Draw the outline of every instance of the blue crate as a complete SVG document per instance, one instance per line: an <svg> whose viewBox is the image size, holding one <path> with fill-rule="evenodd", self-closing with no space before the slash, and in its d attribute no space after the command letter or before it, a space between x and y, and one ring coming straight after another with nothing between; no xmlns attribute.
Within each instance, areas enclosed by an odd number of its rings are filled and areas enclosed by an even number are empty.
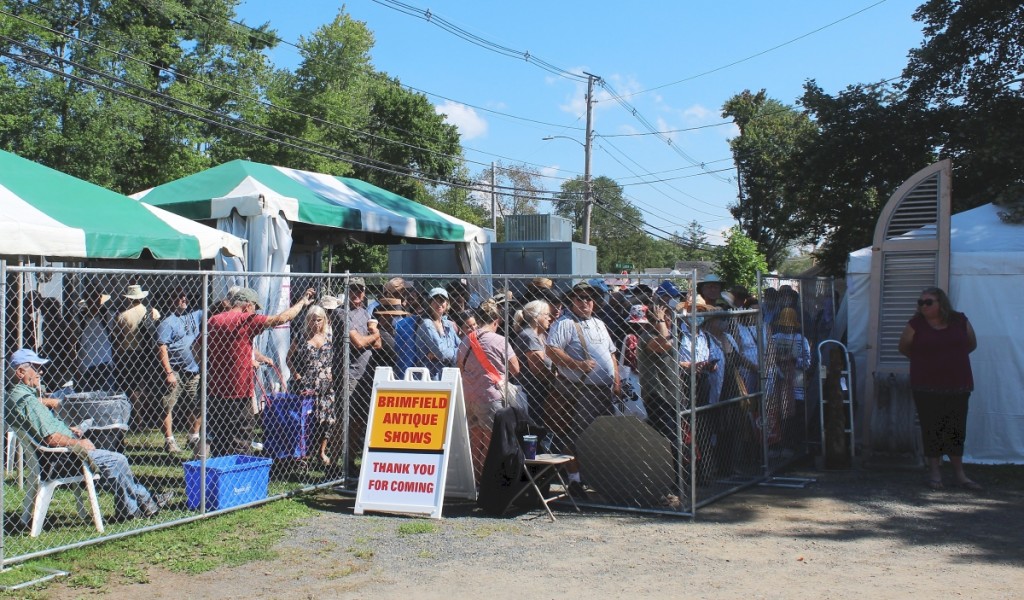
<svg viewBox="0 0 1024 600"><path fill-rule="evenodd" d="M232 507L266 498L272 459L241 455L229 455L207 459L206 465L206 500L207 510L218 510ZM201 478L201 460L184 462L185 483L188 507L193 510L199 509L201 502L200 488Z"/></svg>

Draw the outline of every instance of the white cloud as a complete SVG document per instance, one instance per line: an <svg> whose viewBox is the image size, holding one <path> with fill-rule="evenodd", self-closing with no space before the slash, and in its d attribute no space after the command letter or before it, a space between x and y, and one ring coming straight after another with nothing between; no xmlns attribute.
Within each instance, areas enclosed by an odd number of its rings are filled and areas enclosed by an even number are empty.
<svg viewBox="0 0 1024 600"><path fill-rule="evenodd" d="M687 123L693 125L698 125L707 124L719 118L716 113L699 104L695 104L681 111L682 116Z"/></svg>
<svg viewBox="0 0 1024 600"><path fill-rule="evenodd" d="M442 104L435 106L435 113L445 115L445 121L457 127L463 140L469 140L486 135L488 128L487 121L480 116L473 108L447 100Z"/></svg>

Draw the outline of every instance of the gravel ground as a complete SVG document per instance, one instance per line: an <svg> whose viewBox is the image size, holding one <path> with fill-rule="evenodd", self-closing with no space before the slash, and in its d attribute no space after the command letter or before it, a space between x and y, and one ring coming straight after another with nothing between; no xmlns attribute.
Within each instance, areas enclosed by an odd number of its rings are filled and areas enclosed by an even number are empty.
<svg viewBox="0 0 1024 600"><path fill-rule="evenodd" d="M892 469L835 472L799 471L788 475L816 478L806 489L754 488L725 499L699 512L696 520L617 513L558 511L555 524L536 512L491 519L466 504L447 504L441 521L389 516L354 516L353 499L325 492L312 499L319 514L279 543L280 559L193 576L151 571L149 584L116 587L101 594L110 598L363 598L485 598L489 600L529 598L857 598L889 597L1024 598L1024 483L1006 476L1007 470L974 468L972 472L987 490L977 494L958 489L927 490L921 472ZM55 589L56 597L81 596L83 591ZM432 526L431 532L408 531Z"/></svg>

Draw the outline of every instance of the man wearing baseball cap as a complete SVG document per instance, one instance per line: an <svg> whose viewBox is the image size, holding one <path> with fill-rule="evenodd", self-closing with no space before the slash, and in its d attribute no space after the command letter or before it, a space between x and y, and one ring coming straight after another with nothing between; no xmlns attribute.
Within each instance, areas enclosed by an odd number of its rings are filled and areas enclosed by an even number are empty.
<svg viewBox="0 0 1024 600"><path fill-rule="evenodd" d="M13 386L6 395L5 406L7 425L26 432L47 446L72 448L87 453L101 477L101 487L115 494L115 516L120 520L154 516L173 499L173 491L154 495L136 481L126 458L123 454L107 450L99 449L76 428L70 427L54 415L43 403L40 381L40 369L50 361L43 358L31 349L23 348L13 353L8 362Z"/></svg>
<svg viewBox="0 0 1024 600"><path fill-rule="evenodd" d="M315 290L309 287L294 305L278 314L269 316L257 313L263 305L258 293L251 288L240 288L230 297L231 308L211 317L208 322L208 407L207 420L212 455L246 454L250 451L255 427L255 419L250 407L255 383L252 342L255 337L267 329L285 324L296 318L304 308L313 302Z"/></svg>

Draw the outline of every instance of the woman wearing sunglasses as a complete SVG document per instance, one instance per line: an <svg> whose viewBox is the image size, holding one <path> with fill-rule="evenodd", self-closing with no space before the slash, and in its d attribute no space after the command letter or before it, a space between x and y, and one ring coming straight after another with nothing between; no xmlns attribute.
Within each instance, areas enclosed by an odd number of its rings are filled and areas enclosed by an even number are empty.
<svg viewBox="0 0 1024 600"><path fill-rule="evenodd" d="M943 454L948 455L954 470L956 486L973 491L981 491L981 486L966 476L963 466L963 453L969 396L973 388L973 378L969 356L977 346L975 333L965 314L954 311L946 293L936 286L922 291L917 302L917 311L902 332L899 342L899 351L910 359L910 376L912 390L921 428L924 452L929 470L927 484L930 489L938 490L944 487L940 468Z"/></svg>

